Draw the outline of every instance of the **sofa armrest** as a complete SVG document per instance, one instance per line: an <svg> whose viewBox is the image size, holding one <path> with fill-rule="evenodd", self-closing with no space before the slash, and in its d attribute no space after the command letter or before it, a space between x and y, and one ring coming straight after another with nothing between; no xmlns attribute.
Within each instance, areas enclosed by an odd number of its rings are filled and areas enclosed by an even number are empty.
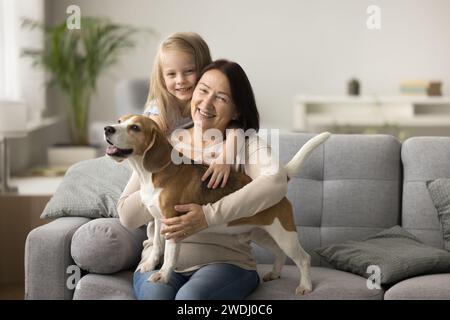
<svg viewBox="0 0 450 320"><path fill-rule="evenodd" d="M33 230L28 234L25 245L25 299L68 299L72 299L74 290L67 287L66 282L71 273L67 273L68 266L75 264L71 256L71 243L74 232L82 225L90 221L91 219L80 217L62 217Z"/></svg>

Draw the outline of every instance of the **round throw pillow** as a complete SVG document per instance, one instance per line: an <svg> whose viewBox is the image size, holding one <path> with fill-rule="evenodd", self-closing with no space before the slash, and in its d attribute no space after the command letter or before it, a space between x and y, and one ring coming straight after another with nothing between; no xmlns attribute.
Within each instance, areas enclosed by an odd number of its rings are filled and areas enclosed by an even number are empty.
<svg viewBox="0 0 450 320"><path fill-rule="evenodd" d="M130 269L138 264L140 260L142 249L142 244L146 237L146 231L145 227L132 230L125 228L120 222L118 218L99 218L91 221L80 227L74 234L72 238L71 249L71 255L75 262L80 268L93 273L108 274Z"/></svg>

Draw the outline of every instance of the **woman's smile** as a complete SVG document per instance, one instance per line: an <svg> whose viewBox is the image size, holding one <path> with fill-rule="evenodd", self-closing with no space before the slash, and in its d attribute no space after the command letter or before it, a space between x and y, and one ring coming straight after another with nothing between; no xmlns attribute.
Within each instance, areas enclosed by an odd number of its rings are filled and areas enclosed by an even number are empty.
<svg viewBox="0 0 450 320"><path fill-rule="evenodd" d="M215 117L216 115L210 112L204 111L197 107L196 106L196 110L201 117L203 118L210 119Z"/></svg>
<svg viewBox="0 0 450 320"><path fill-rule="evenodd" d="M203 131L204 130L214 128L224 132L232 119L236 115L234 103L231 98L231 94L230 85L227 77L219 70L214 69L205 72L194 90L191 102L191 113L194 123L198 121Z"/></svg>

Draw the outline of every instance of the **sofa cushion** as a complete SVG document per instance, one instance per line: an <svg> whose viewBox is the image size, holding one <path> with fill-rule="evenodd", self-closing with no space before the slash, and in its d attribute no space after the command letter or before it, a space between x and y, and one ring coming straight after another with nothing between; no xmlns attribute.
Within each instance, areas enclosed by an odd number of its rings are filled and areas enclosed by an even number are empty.
<svg viewBox="0 0 450 320"><path fill-rule="evenodd" d="M76 287L73 298L75 300L132 300L136 299L133 290L132 282L133 280L133 271L123 271L112 275L92 274L88 274L81 278Z"/></svg>
<svg viewBox="0 0 450 320"><path fill-rule="evenodd" d="M446 250L450 251L450 179L436 179L438 180L428 182L427 185L431 197L438 214L442 229L443 233L444 245Z"/></svg>
<svg viewBox="0 0 450 320"><path fill-rule="evenodd" d="M329 263L338 269L355 273L365 277L369 276L373 273L367 273L367 268L371 265L379 266L381 274L380 284L391 284L410 277L418 275L445 272L450 272L450 252L425 245L418 240L415 236L404 230L400 226L396 226L387 230L381 232L362 241L348 241L341 244L336 244L317 249L318 254L325 258Z"/></svg>
<svg viewBox="0 0 450 320"><path fill-rule="evenodd" d="M401 154L404 176L402 198L402 217L401 222L403 228L417 237L424 243L439 248L444 248L441 227L433 202L428 191L426 183L429 181L441 178L450 178L450 141L450 137L413 137L406 140L402 145Z"/></svg>
<svg viewBox="0 0 450 320"><path fill-rule="evenodd" d="M91 221L80 227L74 234L72 239L71 250L72 257L77 265L81 268L90 272L105 274L115 273L122 270L126 270L134 267L139 263L142 249L142 244L146 237L145 227L134 230L130 230L121 225L119 219L115 218L100 218Z"/></svg>
<svg viewBox="0 0 450 320"><path fill-rule="evenodd" d="M70 167L54 195L47 204L40 218L56 218L64 216L78 216L91 218L110 217L117 217L116 204L125 186L131 175L131 170L127 164L119 164L108 157L104 156L96 159L83 161L77 163Z"/></svg>
<svg viewBox="0 0 450 320"><path fill-rule="evenodd" d="M295 290L299 283L299 275L297 266L287 265L282 268L281 278L267 282L261 282L257 290L250 295L247 299L254 300L320 300L324 299L343 300L381 300L383 297L384 289L368 289L365 278L354 274L329 268L315 267L311 267L311 275L313 287L313 291L306 295L295 295ZM264 274L272 269L272 265L264 264L259 264L257 268L261 279Z"/></svg>
<svg viewBox="0 0 450 320"><path fill-rule="evenodd" d="M400 220L401 202L402 171L400 158L401 144L395 137L387 135L336 134L331 136L326 142L315 149L305 162L300 171L289 180L287 198L292 202L300 242L305 250L311 255L313 266L327 266L326 261L314 252L314 248L350 240L360 240L398 224ZM314 134L297 133L280 133L279 153L280 162L285 165ZM268 263L268 259L255 250L258 263Z"/></svg>
<svg viewBox="0 0 450 320"><path fill-rule="evenodd" d="M298 284L298 269L294 266L288 265L283 267L281 278L267 282L261 282L259 286L248 298L250 300L290 300L294 299L309 300L336 299L334 300L356 300L360 299L379 300L383 298L384 290L380 289L368 289L366 285L366 279L362 277L349 273L333 269L318 267L312 267L311 273L313 285L313 290L310 294L302 296L294 294L295 289ZM75 291L74 296L74 300L109 299L135 299L132 286L133 276L133 271L124 271L111 275L89 274L83 277L80 281ZM261 278L266 272L271 270L272 265L261 264L257 266Z"/></svg>
<svg viewBox="0 0 450 320"><path fill-rule="evenodd" d="M425 299L430 300L450 300L450 273L442 274L428 275L416 277L399 282L387 290L383 299L390 300L408 300L417 299L421 300Z"/></svg>

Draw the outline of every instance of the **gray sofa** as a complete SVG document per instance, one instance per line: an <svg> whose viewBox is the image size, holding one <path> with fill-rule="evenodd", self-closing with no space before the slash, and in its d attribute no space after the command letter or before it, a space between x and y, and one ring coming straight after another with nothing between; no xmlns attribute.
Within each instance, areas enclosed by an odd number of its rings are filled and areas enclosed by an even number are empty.
<svg viewBox="0 0 450 320"><path fill-rule="evenodd" d="M426 187L426 181L441 178L450 178L450 137L418 137L409 139L402 144L390 135L333 135L326 143L314 151L299 174L289 182L288 197L294 205L300 241L312 257L312 272L313 292L305 296L295 296L293 293L297 284L297 268L291 264L285 266L280 279L262 284L248 299L450 299L450 273L417 276L380 289L368 289L365 277L334 269L314 252L315 248L348 240L359 240L396 225L400 225L428 245L443 248L442 233L436 210ZM32 231L26 240L25 267L25 290L27 299L134 299L132 288L132 274L139 258L140 244L145 237L145 229L130 231L123 228L117 218L97 219L97 223L106 225L105 237L107 241L125 239L116 244L134 252L133 263L123 263L123 270L110 274L106 274L83 271L75 289L68 285L74 278L67 268L75 264L71 244L73 236L80 227L93 221L84 217L61 217ZM313 134L288 133L280 135L280 161L285 163ZM258 270L261 274L269 268L272 258L264 249L254 246L254 253L258 262ZM98 243L92 242L80 249L95 252L95 246L101 242L99 238ZM117 238L111 230L121 228L126 237Z"/></svg>

